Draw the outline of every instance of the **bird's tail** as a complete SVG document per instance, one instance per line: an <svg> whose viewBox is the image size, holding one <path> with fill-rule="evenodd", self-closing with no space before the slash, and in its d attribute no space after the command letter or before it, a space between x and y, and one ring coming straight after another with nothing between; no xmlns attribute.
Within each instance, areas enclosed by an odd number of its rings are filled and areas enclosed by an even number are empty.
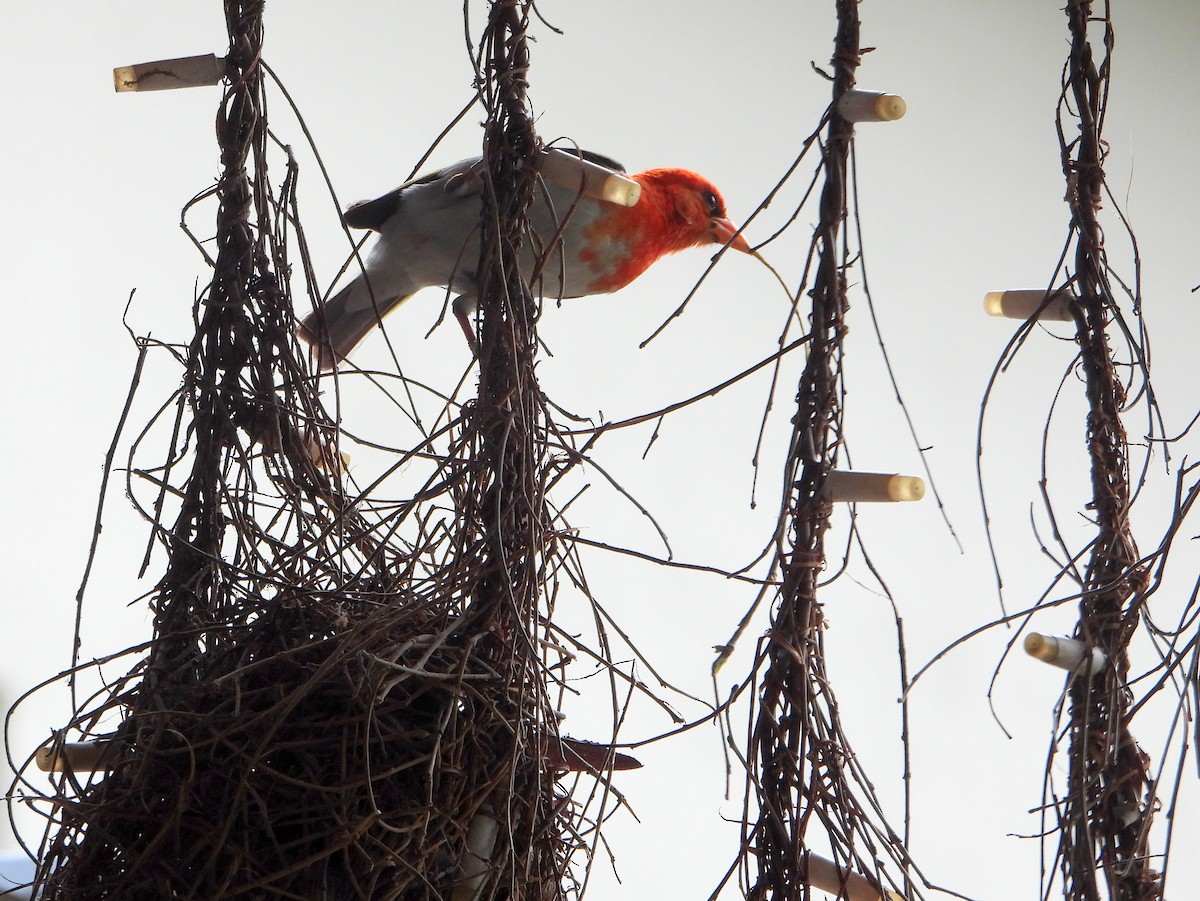
<svg viewBox="0 0 1200 901"><path fill-rule="evenodd" d="M387 313L407 300L411 293L388 298L373 295L365 280L360 277L307 315L297 326L297 335L313 347L320 370L330 370L347 357L369 332Z"/></svg>

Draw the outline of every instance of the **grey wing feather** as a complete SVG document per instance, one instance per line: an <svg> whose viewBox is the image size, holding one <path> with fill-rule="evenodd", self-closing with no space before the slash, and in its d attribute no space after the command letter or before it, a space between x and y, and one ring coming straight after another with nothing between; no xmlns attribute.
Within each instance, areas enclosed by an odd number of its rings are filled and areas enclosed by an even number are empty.
<svg viewBox="0 0 1200 901"><path fill-rule="evenodd" d="M579 153L585 160L610 169L619 173L626 173L624 165L611 158L595 152L580 149Z"/></svg>
<svg viewBox="0 0 1200 901"><path fill-rule="evenodd" d="M482 192L483 182L480 176L478 159L469 159L419 176L375 199L352 204L344 213L342 219L347 227L381 231L386 222L402 208L405 192L443 181L442 189L447 196L455 199Z"/></svg>
<svg viewBox="0 0 1200 901"><path fill-rule="evenodd" d="M394 215L400 206L402 193L407 186L402 186L373 200L359 202L352 205L345 211L342 218L345 225L352 228L380 231L384 223Z"/></svg>

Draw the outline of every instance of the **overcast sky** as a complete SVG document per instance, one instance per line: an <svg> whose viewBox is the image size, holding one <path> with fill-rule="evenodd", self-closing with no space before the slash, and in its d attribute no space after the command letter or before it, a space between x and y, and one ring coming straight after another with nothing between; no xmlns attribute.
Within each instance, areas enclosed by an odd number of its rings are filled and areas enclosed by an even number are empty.
<svg viewBox="0 0 1200 901"><path fill-rule="evenodd" d="M13 7L0 37L8 63L0 287L11 326L3 366L7 477L0 520L8 576L0 644L0 684L9 697L65 668L103 462L137 356L121 316L135 332L174 342L190 338L192 296L209 278L201 257L179 228L179 209L219 173L213 128L218 88L117 96L110 69L142 61L226 50L218 0L75 2ZM866 269L883 338L963 552L932 502L861 510L859 526L904 618L909 672L1000 612L975 481L978 411L990 373L1017 324L984 316L985 292L1047 285L1068 232L1054 116L1067 41L1065 17L1055 3L933 0L901 4L865 1L860 86L904 95L909 114L898 123L860 126L856 150ZM540 10L563 34L536 28L530 94L543 138L565 136L637 169L676 164L704 173L723 190L733 220L743 221L778 180L828 103L829 87L809 64L826 65L834 31L833 4L696 0L544 1ZM1014 630L995 629L949 654L913 690L914 857L932 881L990 901L1030 899L1038 886L1037 814L1060 674L1017 654L1002 666L989 708L988 685ZM400 184L472 90L459 4L330 3L268 3L266 57L301 107L344 205ZM1137 233L1155 379L1169 435L1181 432L1195 413L1200 172L1194 163L1200 140L1200 8L1191 0L1117 4L1115 61L1107 127L1110 185ZM709 388L771 353L789 303L767 270L746 256L726 257L678 321L643 351L637 346L678 305L710 257L696 250L665 261L624 292L549 308L540 330L552 353L537 369L544 391L574 413L624 419ZM670 419L645 459L653 424L601 441L597 459L659 520L677 559L735 569L769 542L799 358L784 365L751 507L755 442L770 383L768 371ZM708 727L637 751L646 767L616 780L641 820L618 814L607 833L627 893L705 898L735 853L739 797L727 799L720 736ZM1035 334L997 386L984 430L984 478L1010 611L1032 606L1055 574L1030 524L1046 530L1037 483L1043 425L1075 347L1058 325ZM585 553L591 589L666 677L695 695L711 697L712 646L726 641L754 595L745 585ZM896 822L901 819L898 677L892 611L857 555L847 576L825 590L830 671L852 742ZM143 595L163 570L161 554L137 581L148 528L125 504L120 480L111 487L99 557L83 613L85 659L136 643L150 631ZM921 465L886 377L856 274L846 361L848 444L857 469L919 473ZM1050 490L1067 544L1080 549L1092 535L1081 513L1087 486L1079 383L1068 377L1050 434ZM454 323L425 338L441 303L432 290L389 319L389 334L409 376L448 392L470 361ZM331 282L348 250L333 204L282 96L271 95L270 124L301 158L301 208L320 279ZM663 553L650 522L598 479L570 516L585 537ZM1197 456L1198 435L1176 445L1171 472L1157 450L1134 524L1143 553L1160 541L1177 463ZM397 446L414 437L404 419L369 391L352 392L342 413L348 431ZM22 710L12 733L19 758L69 718L64 692L52 690ZM816 209L807 209L765 255L794 283L800 272ZM1154 614L1169 627L1192 588L1200 555L1182 547ZM165 359L149 365L130 422L143 423L179 382ZM1134 724L1145 751L1160 762L1173 701L1165 697ZM1200 842L1194 760L1188 760L1175 849ZM432 156L437 165L478 152L478 115L469 116ZM804 186L789 186L747 236L761 241L788 218ZM606 712L579 703L563 724L570 735L603 738ZM671 726L649 705L636 707L622 738L645 739ZM1136 273L1110 203L1106 230L1115 268L1129 281ZM1186 852L1174 858L1168 896L1185 897L1200 870ZM1068 603L1035 618L1036 631L1070 633L1075 606ZM761 614L722 677L727 691L766 623ZM389 366L386 344L374 337L355 358L363 366ZM360 478L382 464L376 455L350 447ZM599 864L593 897L614 897L608 864ZM1147 417L1141 410L1129 419L1130 439L1141 442ZM198 233L211 226L211 208L192 214ZM403 473L387 489L403 495Z"/></svg>

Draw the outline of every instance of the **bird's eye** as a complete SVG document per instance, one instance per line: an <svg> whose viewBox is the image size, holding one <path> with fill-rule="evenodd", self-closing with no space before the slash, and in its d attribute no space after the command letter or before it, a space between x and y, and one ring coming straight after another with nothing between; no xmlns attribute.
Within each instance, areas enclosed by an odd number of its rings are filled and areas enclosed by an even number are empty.
<svg viewBox="0 0 1200 901"><path fill-rule="evenodd" d="M710 216L722 216L724 213L721 201L713 191L706 191L701 194L703 200L707 207Z"/></svg>

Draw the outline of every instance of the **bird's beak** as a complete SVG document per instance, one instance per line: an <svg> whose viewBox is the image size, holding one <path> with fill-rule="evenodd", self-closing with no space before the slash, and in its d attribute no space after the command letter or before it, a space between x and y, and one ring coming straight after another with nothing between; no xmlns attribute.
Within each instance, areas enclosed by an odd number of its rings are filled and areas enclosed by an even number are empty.
<svg viewBox="0 0 1200 901"><path fill-rule="evenodd" d="M736 226L727 218L714 217L710 222L714 243L724 244L742 252L751 253L751 247L743 235L739 234Z"/></svg>

